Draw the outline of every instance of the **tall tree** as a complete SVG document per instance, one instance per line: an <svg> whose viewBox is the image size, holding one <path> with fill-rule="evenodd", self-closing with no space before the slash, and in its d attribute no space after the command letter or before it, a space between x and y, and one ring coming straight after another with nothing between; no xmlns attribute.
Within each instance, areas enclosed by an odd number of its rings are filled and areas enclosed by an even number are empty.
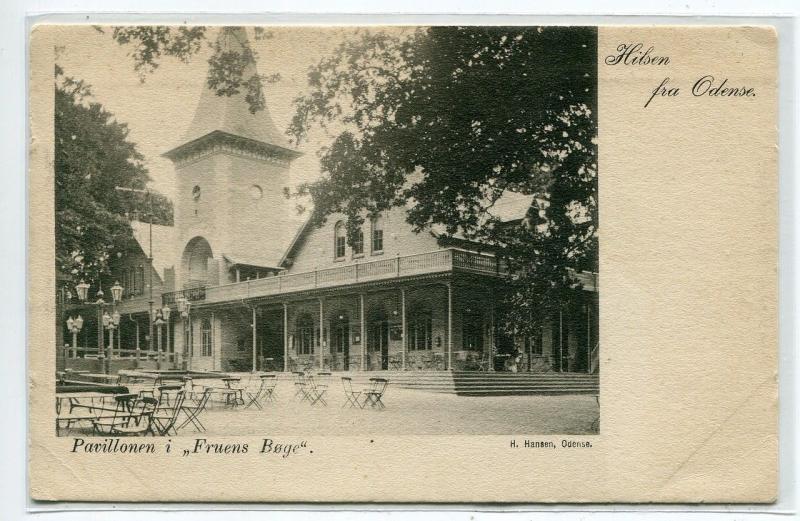
<svg viewBox="0 0 800 521"><path fill-rule="evenodd" d="M96 283L108 274L110 260L130 253L132 234L128 219L132 213L150 214L151 203L115 190L117 186L144 189L149 178L143 157L128 139L129 130L125 124L118 121L98 103L92 100L90 88L82 81L65 76L60 67L56 65L55 92L55 207L56 269L74 278ZM153 196L153 223L172 224L172 204L159 193Z"/></svg>
<svg viewBox="0 0 800 521"><path fill-rule="evenodd" d="M596 132L594 113L596 90L596 31L592 28L524 27L432 27L406 33L365 32L345 42L308 72L310 92L296 100L297 111L290 129L299 142L313 126L331 129L334 141L321 153L322 179L302 185L296 193L313 198L316 224L334 212L346 214L350 240L367 215L408 203L408 222L418 231L436 226L445 229L444 238L459 237L496 245L514 265L505 297L509 311L507 326L532 334L552 312L579 293L576 271L595 268L597 259ZM511 192L530 198L525 217L512 223L503 222L493 211L496 204Z"/></svg>

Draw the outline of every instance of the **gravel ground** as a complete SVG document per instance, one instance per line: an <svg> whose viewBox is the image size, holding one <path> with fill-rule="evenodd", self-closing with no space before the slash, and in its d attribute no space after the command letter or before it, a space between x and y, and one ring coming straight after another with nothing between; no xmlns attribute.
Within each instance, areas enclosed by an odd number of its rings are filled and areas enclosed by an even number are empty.
<svg viewBox="0 0 800 521"><path fill-rule="evenodd" d="M202 419L208 430L206 436L259 435L267 432L273 435L446 435L573 434L593 434L598 430L599 405L592 395L470 397L389 387L383 399L386 406L384 410L341 408L346 399L341 388L335 385L326 396L328 407L311 407L308 402L301 402L293 398L294 387L291 381L281 381L276 390L276 403L265 403L263 411L253 407L231 409L216 405L208 409ZM192 427L180 431L181 436L196 436Z"/></svg>

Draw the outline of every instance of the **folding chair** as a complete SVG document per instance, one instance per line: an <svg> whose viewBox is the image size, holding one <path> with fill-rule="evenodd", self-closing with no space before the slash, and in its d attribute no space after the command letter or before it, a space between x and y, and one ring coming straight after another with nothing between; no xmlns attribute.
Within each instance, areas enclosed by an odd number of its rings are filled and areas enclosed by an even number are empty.
<svg viewBox="0 0 800 521"><path fill-rule="evenodd" d="M385 406L382 401L382 397L388 385L388 380L383 378L371 378L372 385L368 390L364 392L365 397L364 402L364 407L368 404L373 408L385 409Z"/></svg>
<svg viewBox="0 0 800 521"><path fill-rule="evenodd" d="M354 391L352 384L352 377L343 377L341 378L346 400L342 405L342 409L348 405L352 408L363 408L363 405L358 402L363 391Z"/></svg>
<svg viewBox="0 0 800 521"><path fill-rule="evenodd" d="M304 372L300 371L293 372L295 380L294 382L295 388L295 393L294 398L299 398L301 402L309 398L307 389L307 385L306 376Z"/></svg>
<svg viewBox="0 0 800 521"><path fill-rule="evenodd" d="M177 436L177 430L175 426L185 398L185 390L181 388L175 393L173 405L159 401L159 405L153 415L152 418L156 431L162 436L167 435L172 431ZM162 396L168 399L168 393L162 393Z"/></svg>
<svg viewBox="0 0 800 521"><path fill-rule="evenodd" d="M117 418L109 424L99 421L93 422L95 431L100 432L99 426L108 427L108 435L129 436L143 436L149 433L155 435L152 418L158 406L158 400L150 397L144 397L137 400L133 411L126 415L118 418L120 422L116 422Z"/></svg>
<svg viewBox="0 0 800 521"><path fill-rule="evenodd" d="M205 388L199 400L193 405L186 405L185 399L180 409L186 416L186 419L175 430L180 430L191 423L197 432L205 432L206 428L200 420L199 417L205 410L213 389L211 388Z"/></svg>
<svg viewBox="0 0 800 521"><path fill-rule="evenodd" d="M253 392L249 390L245 390L249 400L244 408L248 408L254 406L261 410L263 409L262 400L272 401L272 393L275 386L275 375L259 375L260 382L258 388Z"/></svg>
<svg viewBox="0 0 800 521"><path fill-rule="evenodd" d="M324 397L328 388L328 380L330 376L330 373L320 373L316 376L308 375L307 379L308 384L307 389L307 394L310 405L314 406L319 403L324 406L328 406Z"/></svg>
<svg viewBox="0 0 800 521"><path fill-rule="evenodd" d="M130 411L137 398L136 394L124 393L126 394L108 395L114 399L114 404L113 408L106 401L108 397L96 398L91 398L89 404L83 403L73 398L68 400L68 413L62 416L59 410L56 422L56 431L60 436L60 422L66 422L64 428L68 433L76 422L91 422L94 433L103 433L96 428L94 424L99 421L106 425L117 421L118 416L124 418Z"/></svg>

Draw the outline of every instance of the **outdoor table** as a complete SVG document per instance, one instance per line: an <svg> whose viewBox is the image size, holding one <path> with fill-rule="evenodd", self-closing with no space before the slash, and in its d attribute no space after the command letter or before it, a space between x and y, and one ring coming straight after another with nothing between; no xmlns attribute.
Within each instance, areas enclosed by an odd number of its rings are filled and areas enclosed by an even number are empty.
<svg viewBox="0 0 800 521"><path fill-rule="evenodd" d="M92 391L86 392L56 393L56 431L59 432L61 422L67 422L67 428L72 422L85 421L95 421L116 416L120 411L120 406L124 407L126 412L130 413L132 409L132 403L138 395L127 393L118 393L114 394ZM76 408L86 409L86 414L74 416L72 412ZM65 399L69 405L69 409L66 415L62 415L63 403ZM113 407L108 406L110 398L115 402ZM119 397L128 397L128 400L120 401Z"/></svg>

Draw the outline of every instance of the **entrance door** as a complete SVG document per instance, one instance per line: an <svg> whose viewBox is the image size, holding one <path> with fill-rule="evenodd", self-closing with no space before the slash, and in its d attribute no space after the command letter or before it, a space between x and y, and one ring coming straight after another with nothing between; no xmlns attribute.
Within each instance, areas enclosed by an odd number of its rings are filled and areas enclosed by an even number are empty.
<svg viewBox="0 0 800 521"><path fill-rule="evenodd" d="M258 334L257 332L258 342L259 368L263 371L279 371L283 370L284 347L283 344L283 316L282 311L264 310L257 322Z"/></svg>
<svg viewBox="0 0 800 521"><path fill-rule="evenodd" d="M386 313L382 308L374 311L370 315L368 326L368 337L371 353L380 353L380 368L387 371L389 364L388 354L389 344L389 325Z"/></svg>
<svg viewBox="0 0 800 521"><path fill-rule="evenodd" d="M342 370L346 371L349 370L349 316L343 312L335 315L331 325L332 333L332 345L333 353L342 358Z"/></svg>

